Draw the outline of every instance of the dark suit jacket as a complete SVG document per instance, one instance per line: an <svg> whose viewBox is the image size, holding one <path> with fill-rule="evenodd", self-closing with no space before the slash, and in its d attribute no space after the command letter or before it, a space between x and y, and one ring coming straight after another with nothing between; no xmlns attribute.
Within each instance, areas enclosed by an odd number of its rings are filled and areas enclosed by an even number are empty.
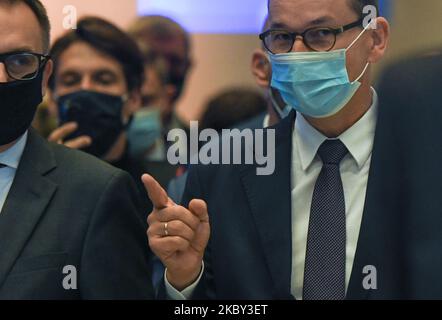
<svg viewBox="0 0 442 320"><path fill-rule="evenodd" d="M153 296L149 266L150 253L145 234L145 223L141 220L140 201L133 181L127 174L84 153L68 149L62 146L49 144L34 132L30 131L27 143L14 181L0 216L0 299L149 299ZM69 274L63 274L63 268L68 265L74 266L77 271L77 290L64 290L63 279Z"/></svg>
<svg viewBox="0 0 442 320"><path fill-rule="evenodd" d="M420 101L424 95L409 96L403 88L397 94L401 99L391 99L385 91L379 92L380 104L365 205L352 274L347 295L347 299L403 299L442 298L442 123L441 88L430 87L431 98ZM293 113L276 126L276 172L269 176L257 176L255 165L193 166L190 171L183 203L187 205L190 199L197 198L207 200L211 226L211 237L206 251L204 275L194 295L194 299L291 299L292 245L291 190L291 168L292 132L295 114ZM374 266L377 271L377 290L365 290L363 284L365 266Z"/></svg>
<svg viewBox="0 0 442 320"><path fill-rule="evenodd" d="M419 111L421 105L425 105L425 108L430 109L433 107L439 109L442 104L441 98L442 96L442 48L428 51L423 53L403 60L387 66L381 75L377 88L379 92L383 94L383 99L390 103L407 106L417 112ZM418 104L413 107L412 104Z"/></svg>

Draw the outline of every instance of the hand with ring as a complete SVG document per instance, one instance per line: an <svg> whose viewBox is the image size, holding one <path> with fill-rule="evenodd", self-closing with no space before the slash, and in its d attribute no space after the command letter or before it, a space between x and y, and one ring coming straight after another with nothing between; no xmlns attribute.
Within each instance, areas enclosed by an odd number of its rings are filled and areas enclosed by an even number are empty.
<svg viewBox="0 0 442 320"><path fill-rule="evenodd" d="M167 278L171 285L180 291L192 284L198 277L201 271L204 252L210 236L210 229L208 211L206 203L201 200L192 200L187 208L175 204L168 196L166 192L155 179L146 174L142 178L144 184L154 207L153 211L147 219L149 226L147 233L151 249L160 259L167 269Z"/></svg>

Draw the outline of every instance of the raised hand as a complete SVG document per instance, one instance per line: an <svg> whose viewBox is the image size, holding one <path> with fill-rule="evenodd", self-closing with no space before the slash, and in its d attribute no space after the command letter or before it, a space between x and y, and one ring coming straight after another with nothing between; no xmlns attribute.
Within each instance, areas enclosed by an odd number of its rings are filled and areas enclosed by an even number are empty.
<svg viewBox="0 0 442 320"><path fill-rule="evenodd" d="M60 144L62 144L69 148L74 149L81 149L90 146L92 142L91 138L87 136L82 136L65 142L65 138L77 130L78 126L76 122L70 122L63 125L52 132L48 139L50 142L54 142Z"/></svg>
<svg viewBox="0 0 442 320"><path fill-rule="evenodd" d="M152 250L167 268L167 277L170 284L180 291L192 284L198 277L200 273L205 249L207 245L210 235L210 229L208 212L206 203L202 200L192 200L187 208L175 204L168 196L166 192L152 176L145 174L142 179L154 207L153 211L148 218L149 227L147 233L149 240L149 244Z"/></svg>

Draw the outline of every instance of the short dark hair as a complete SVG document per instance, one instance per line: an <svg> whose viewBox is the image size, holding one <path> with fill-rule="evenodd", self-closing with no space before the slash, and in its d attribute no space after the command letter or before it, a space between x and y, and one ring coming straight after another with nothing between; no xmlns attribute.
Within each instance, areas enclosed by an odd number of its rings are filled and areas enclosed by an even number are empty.
<svg viewBox="0 0 442 320"><path fill-rule="evenodd" d="M200 128L201 130L209 128L219 132L223 129L227 129L232 128L239 124L267 111L267 102L264 96L259 92L253 89L245 88L234 88L224 90L211 98L206 105L205 110L200 122Z"/></svg>
<svg viewBox="0 0 442 320"><path fill-rule="evenodd" d="M184 27L172 19L161 15L147 15L136 19L129 29L129 34L131 34L133 38L152 47L151 49L156 50L165 57L169 65L169 73L170 71L169 83L175 86L177 90L173 98L174 101L178 99L182 93L189 70L192 63L191 58L191 39L190 34L186 31ZM184 43L185 56L183 58L175 59L175 57L170 56L154 45L153 42L164 43L177 38L183 39Z"/></svg>
<svg viewBox="0 0 442 320"><path fill-rule="evenodd" d="M173 35L178 35L182 36L184 41L186 50L186 54L189 55L191 48L191 41L189 33L178 23L174 20L168 17L159 15L148 15L139 17L133 22L128 31L131 36L137 40L142 40L151 36L154 35L159 38L169 38Z"/></svg>
<svg viewBox="0 0 442 320"><path fill-rule="evenodd" d="M350 5L354 11L358 14L360 18L364 18L364 14L363 11L366 6L373 6L376 8L377 12L377 16L381 15L380 14L379 7L379 0L348 0L350 3Z"/></svg>
<svg viewBox="0 0 442 320"><path fill-rule="evenodd" d="M348 0L350 5L354 11L358 14L360 18L363 18L364 16L363 10L365 6L371 5L376 7L378 17L380 15L379 4L379 0ZM268 0L268 8L270 4L270 0Z"/></svg>
<svg viewBox="0 0 442 320"><path fill-rule="evenodd" d="M49 50L50 44L50 35L51 27L47 12L44 6L40 0L0 0L0 4L5 2L10 5L15 5L20 3L24 3L26 5L32 10L36 17L42 30L43 48L45 53Z"/></svg>
<svg viewBox="0 0 442 320"><path fill-rule="evenodd" d="M84 42L101 52L117 60L122 66L126 79L128 90L131 91L140 89L144 80L144 69L142 53L136 43L130 36L113 24L101 18L95 17L87 17L78 21L77 29L70 31L58 39L52 47L50 54L54 62L54 72L49 81L49 87L53 90L55 87L55 79L60 58L63 53L73 44L79 42Z"/></svg>
<svg viewBox="0 0 442 320"><path fill-rule="evenodd" d="M151 68L157 74L162 85L167 85L170 80L170 72L169 67L165 58L157 52L146 48L146 49L140 44L140 48L143 55L144 68Z"/></svg>

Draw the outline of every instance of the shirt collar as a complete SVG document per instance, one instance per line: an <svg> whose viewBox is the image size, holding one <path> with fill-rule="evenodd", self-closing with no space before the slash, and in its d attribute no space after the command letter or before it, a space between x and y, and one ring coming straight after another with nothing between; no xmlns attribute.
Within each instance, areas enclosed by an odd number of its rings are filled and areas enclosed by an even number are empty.
<svg viewBox="0 0 442 320"><path fill-rule="evenodd" d="M341 140L347 148L360 169L363 167L370 157L373 147L375 131L377 119L378 97L376 92L372 87L372 105L362 118L346 131L337 138ZM313 162L317 154L318 149L327 138L321 133L308 123L306 119L298 112L295 122L295 137L294 141L297 145L299 150L299 158L301 162L302 170L307 170ZM366 143L361 143L361 141L366 141Z"/></svg>
<svg viewBox="0 0 442 320"><path fill-rule="evenodd" d="M8 167L15 169L17 169L26 145L28 134L28 132L27 132L21 136L14 145L5 151L0 153L0 162Z"/></svg>

